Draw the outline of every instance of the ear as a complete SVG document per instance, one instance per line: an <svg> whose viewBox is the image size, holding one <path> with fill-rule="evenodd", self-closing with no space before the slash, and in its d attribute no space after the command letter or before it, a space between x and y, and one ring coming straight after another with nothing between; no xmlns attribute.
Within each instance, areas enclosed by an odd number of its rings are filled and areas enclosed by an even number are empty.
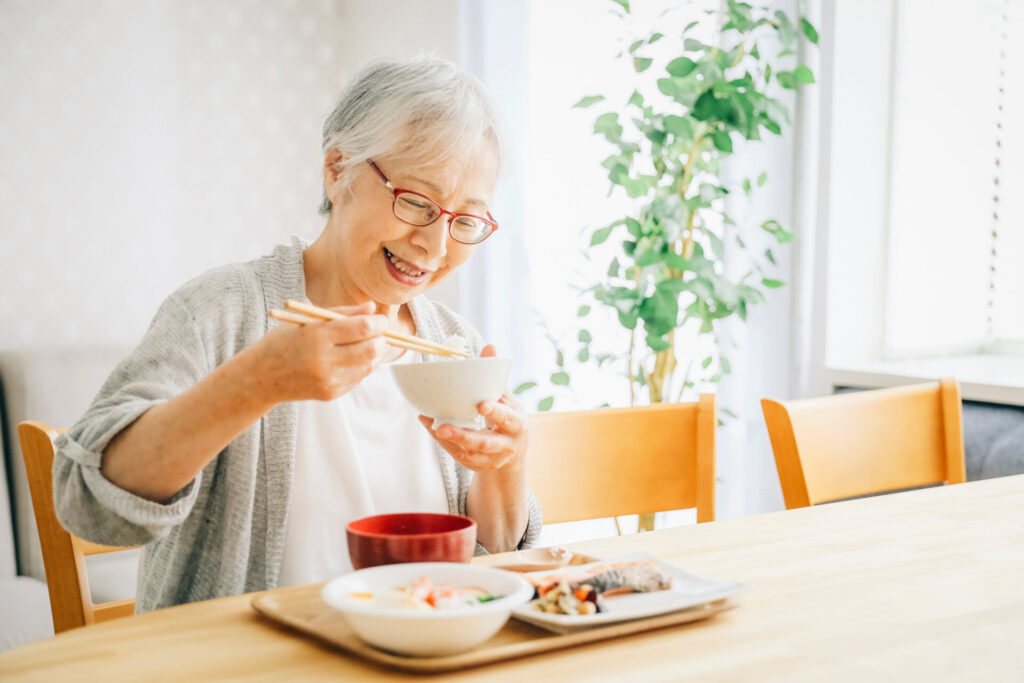
<svg viewBox="0 0 1024 683"><path fill-rule="evenodd" d="M324 185L328 196L333 203L332 193L332 189L339 179L342 172L341 166L339 165L343 158L341 151L336 148L332 148L327 151L324 159L323 170L323 175Z"/></svg>

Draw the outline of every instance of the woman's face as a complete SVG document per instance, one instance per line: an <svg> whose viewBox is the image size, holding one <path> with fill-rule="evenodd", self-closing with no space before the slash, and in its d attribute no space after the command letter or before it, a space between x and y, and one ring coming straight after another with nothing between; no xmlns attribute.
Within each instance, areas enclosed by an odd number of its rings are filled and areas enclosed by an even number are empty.
<svg viewBox="0 0 1024 683"><path fill-rule="evenodd" d="M446 278L471 255L476 246L459 243L450 237L448 230L449 216L443 215L428 226L412 226L396 217L393 210L394 197L381 178L365 163L353 182L349 193L339 192L331 195L333 207L328 227L334 230L332 239L338 276L343 278L342 287L359 300L369 300L386 305L402 305ZM483 144L465 166L455 164L422 166L412 170L399 161L384 162L377 164L394 187L417 192L430 198L448 211L486 217L497 174L497 158L489 145Z"/></svg>

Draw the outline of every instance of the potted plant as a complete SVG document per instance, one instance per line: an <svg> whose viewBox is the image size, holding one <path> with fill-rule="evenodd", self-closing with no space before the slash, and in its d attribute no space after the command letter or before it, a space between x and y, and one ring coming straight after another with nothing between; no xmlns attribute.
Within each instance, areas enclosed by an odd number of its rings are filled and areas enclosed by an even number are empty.
<svg viewBox="0 0 1024 683"><path fill-rule="evenodd" d="M779 135L790 122L787 107L776 95L815 81L811 70L798 62L795 48L801 35L817 44L817 31L804 17L792 22L784 11L728 0L718 9L679 29L666 25L634 37L618 58L631 60L638 81L626 102L597 116L593 130L612 146L603 163L613 190L632 198L631 211L589 232L589 254L609 254L606 243L617 243L599 281L584 289L579 315L577 358L580 362L619 367L629 380L630 405L676 400L731 371L727 358L719 352L680 364L677 340L684 328L697 335L713 335L719 322L733 315L745 320L749 308L764 301L763 288L781 287L783 283L769 274L775 258L770 248L759 254L746 254L753 266L739 277L731 277L726 267L727 252L749 251L743 236L749 230L766 230L779 244L792 241L795 235L773 218L754 226L744 225L726 212L725 197L741 192L749 196L767 181L766 173L731 186L723 180L722 170L739 141L748 146L768 135ZM585 325L587 316L598 307L610 308L628 334L628 348L609 353L590 346L595 340ZM678 34L682 45L665 61L656 61L652 46L669 34ZM558 386L570 384L566 350L556 347L556 367L550 381ZM584 96L575 106L582 108L609 104L604 94ZM612 0L624 20L632 14L628 0ZM551 409L554 398L547 395L538 402L538 410ZM516 389L520 393L537 386L529 381ZM694 36L711 34L716 38L708 43ZM711 32L702 22L715 22Z"/></svg>

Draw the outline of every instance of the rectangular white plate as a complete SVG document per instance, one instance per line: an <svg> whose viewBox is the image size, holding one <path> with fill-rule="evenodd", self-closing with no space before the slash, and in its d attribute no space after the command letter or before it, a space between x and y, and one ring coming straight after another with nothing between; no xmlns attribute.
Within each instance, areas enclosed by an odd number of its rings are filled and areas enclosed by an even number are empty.
<svg viewBox="0 0 1024 683"><path fill-rule="evenodd" d="M636 593L609 597L602 600L605 611L590 615L572 615L552 614L535 610L530 603L514 609L512 615L520 620L560 634L688 609L726 598L746 589L750 585L706 578L686 571L647 553L637 553L556 571L531 572L527 576L540 577L556 574L584 572L589 568L617 563L652 559L673 578L672 587L665 590L646 593Z"/></svg>

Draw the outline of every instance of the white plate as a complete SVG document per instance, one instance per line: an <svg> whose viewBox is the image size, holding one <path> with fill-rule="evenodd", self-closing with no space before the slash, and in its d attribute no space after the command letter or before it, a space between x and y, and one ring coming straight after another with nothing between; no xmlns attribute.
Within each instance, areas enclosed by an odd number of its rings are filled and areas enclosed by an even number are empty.
<svg viewBox="0 0 1024 683"><path fill-rule="evenodd" d="M659 615L691 608L726 598L748 588L749 585L701 577L659 559L648 553L638 553L555 571L530 572L527 576L536 577L580 572L585 573L587 569L620 562L653 560L672 577L672 588L648 593L636 593L603 598L604 611L591 615L571 615L553 614L534 610L530 603L512 609L512 616L520 620L560 634L568 633L573 631Z"/></svg>

